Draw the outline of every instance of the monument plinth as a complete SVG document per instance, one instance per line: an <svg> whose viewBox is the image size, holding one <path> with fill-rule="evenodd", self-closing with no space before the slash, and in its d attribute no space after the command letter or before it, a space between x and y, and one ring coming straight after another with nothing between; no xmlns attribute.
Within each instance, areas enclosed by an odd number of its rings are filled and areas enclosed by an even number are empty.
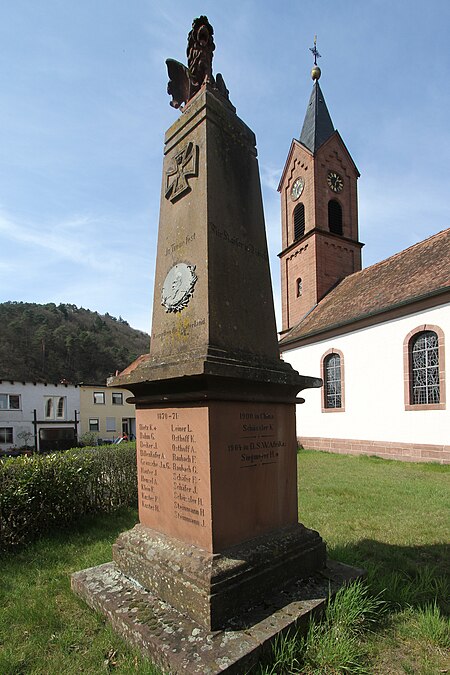
<svg viewBox="0 0 450 675"><path fill-rule="evenodd" d="M155 603L165 603L179 620L181 641L188 639L185 631L227 631L246 612L247 622L259 623L249 612L288 588L299 590L298 581L326 568L326 548L319 534L298 523L295 408L300 390L321 385L321 380L301 376L279 357L256 147L254 134L237 116L221 76L212 77L212 29L205 16L194 21L188 49L190 68L169 60L170 92L176 108L186 101L182 115L166 132L150 354L142 356L109 383L132 391L136 407L139 525L119 537L113 548L113 564L74 574L73 586L91 605L106 612L115 624L161 664L181 663L172 653L171 662L159 637L164 618L155 619ZM158 628L154 636L138 639L132 625L137 615L128 598L137 597ZM225 668L209 664L210 654L197 672L220 672ZM239 663L256 649L255 644L232 662ZM189 659L182 668L195 672ZM177 653L186 654L182 643Z"/></svg>

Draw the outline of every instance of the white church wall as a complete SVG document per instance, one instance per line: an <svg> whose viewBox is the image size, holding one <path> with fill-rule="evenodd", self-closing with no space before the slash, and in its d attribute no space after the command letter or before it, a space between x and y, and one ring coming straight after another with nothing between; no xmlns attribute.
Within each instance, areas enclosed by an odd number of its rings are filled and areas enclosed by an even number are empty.
<svg viewBox="0 0 450 675"><path fill-rule="evenodd" d="M450 424L449 391L446 392L447 410L405 410L403 347L404 341L409 332L425 324L440 326L450 345L450 304L411 315L283 353L283 358L302 374L321 377L320 366L323 354L332 348L342 351L344 358L345 397L345 412L322 412L321 390L307 390L302 393L306 403L297 407L297 429L299 437L320 437L336 439L359 439L394 443L448 445ZM446 353L447 363L450 363L450 354Z"/></svg>

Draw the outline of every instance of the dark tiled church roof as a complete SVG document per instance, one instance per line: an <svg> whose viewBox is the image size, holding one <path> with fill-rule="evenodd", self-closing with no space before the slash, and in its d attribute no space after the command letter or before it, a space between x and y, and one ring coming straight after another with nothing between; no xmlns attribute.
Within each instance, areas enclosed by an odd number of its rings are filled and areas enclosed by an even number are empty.
<svg viewBox="0 0 450 675"><path fill-rule="evenodd" d="M351 330L351 325L360 320L395 309L443 292L450 289L450 229L447 229L385 260L353 274L345 278L318 303L314 309L280 339L280 346L345 325Z"/></svg>
<svg viewBox="0 0 450 675"><path fill-rule="evenodd" d="M300 136L300 142L314 154L323 143L333 134L335 130L320 87L318 81L315 81L309 102Z"/></svg>

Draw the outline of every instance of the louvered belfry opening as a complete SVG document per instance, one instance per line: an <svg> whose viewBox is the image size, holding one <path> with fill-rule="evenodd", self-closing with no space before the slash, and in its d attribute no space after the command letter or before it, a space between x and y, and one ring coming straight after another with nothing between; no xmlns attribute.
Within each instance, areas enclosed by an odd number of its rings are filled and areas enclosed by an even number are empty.
<svg viewBox="0 0 450 675"><path fill-rule="evenodd" d="M337 200L330 200L328 204L328 223L330 232L336 234L341 235L343 234L342 219L342 208L340 204Z"/></svg>
<svg viewBox="0 0 450 675"><path fill-rule="evenodd" d="M298 240L304 235L305 229L305 209L303 203L299 203L295 208L293 213L294 227L294 241Z"/></svg>

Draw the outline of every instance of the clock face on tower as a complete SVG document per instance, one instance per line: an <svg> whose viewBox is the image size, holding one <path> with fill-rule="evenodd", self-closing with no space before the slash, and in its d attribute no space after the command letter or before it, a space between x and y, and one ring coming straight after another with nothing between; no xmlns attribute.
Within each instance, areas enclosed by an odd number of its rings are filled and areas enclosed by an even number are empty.
<svg viewBox="0 0 450 675"><path fill-rule="evenodd" d="M296 200L300 197L302 193L304 188L305 182L303 178L299 177L294 182L292 186L291 192L291 196L292 200Z"/></svg>
<svg viewBox="0 0 450 675"><path fill-rule="evenodd" d="M344 180L337 172L330 170L327 176L327 181L328 185L333 192L337 193L341 192L344 186Z"/></svg>

